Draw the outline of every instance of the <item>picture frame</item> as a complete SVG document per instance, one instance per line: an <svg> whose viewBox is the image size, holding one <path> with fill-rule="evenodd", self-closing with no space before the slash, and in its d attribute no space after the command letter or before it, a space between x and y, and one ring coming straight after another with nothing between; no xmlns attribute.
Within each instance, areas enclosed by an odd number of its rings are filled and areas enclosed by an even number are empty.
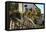
<svg viewBox="0 0 46 32"><path fill-rule="evenodd" d="M7 1L5 2L5 30L7 30L7 31L13 31L14 30L44 29L45 28L45 3L33 3L33 2L17 2L17 1ZM40 9L43 9L44 11L42 13ZM42 7L42 8L39 9L39 7ZM39 5L37 8L37 5ZM43 17L41 15L44 15ZM38 12L36 10L38 10ZM43 13L43 14L40 14ZM43 5L43 7L42 6ZM42 19L40 20L40 19ZM18 23L18 22L20 22ZM23 24L23 23L25 23ZM41 5L41 6L40 5ZM43 19L42 18L43 18ZM41 22L40 21L41 21ZM31 23L30 22L31 22ZM14 25L14 26L13 26ZM11 28L10 28L11 27Z"/></svg>

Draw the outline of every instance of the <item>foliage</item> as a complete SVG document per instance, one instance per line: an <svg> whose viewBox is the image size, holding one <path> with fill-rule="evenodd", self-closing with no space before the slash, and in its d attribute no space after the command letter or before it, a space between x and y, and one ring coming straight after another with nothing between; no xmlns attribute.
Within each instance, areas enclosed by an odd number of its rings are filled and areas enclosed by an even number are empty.
<svg viewBox="0 0 46 32"><path fill-rule="evenodd" d="M9 10L8 8L9 11L13 11L18 9L18 4L14 4L10 3L8 5Z"/></svg>
<svg viewBox="0 0 46 32"><path fill-rule="evenodd" d="M41 14L41 12L39 8L37 7L36 6L37 16L40 16Z"/></svg>

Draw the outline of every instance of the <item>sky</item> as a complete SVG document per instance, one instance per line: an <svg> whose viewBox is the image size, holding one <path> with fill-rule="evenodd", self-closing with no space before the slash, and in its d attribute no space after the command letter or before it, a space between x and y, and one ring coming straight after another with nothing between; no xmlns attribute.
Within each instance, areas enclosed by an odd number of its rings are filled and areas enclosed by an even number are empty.
<svg viewBox="0 0 46 32"><path fill-rule="evenodd" d="M40 4L36 4L37 7L41 9L41 14L44 14L44 5Z"/></svg>

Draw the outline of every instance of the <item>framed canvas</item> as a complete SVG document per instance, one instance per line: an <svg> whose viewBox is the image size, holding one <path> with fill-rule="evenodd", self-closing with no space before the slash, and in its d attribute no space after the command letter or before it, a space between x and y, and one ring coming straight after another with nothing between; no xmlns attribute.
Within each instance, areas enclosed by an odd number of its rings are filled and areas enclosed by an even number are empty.
<svg viewBox="0 0 46 32"><path fill-rule="evenodd" d="M35 29L44 29L45 27L45 3L38 3L26 2L22 2L10 1L6 1L5 4L5 30L11 31L12 30L22 30Z"/></svg>

